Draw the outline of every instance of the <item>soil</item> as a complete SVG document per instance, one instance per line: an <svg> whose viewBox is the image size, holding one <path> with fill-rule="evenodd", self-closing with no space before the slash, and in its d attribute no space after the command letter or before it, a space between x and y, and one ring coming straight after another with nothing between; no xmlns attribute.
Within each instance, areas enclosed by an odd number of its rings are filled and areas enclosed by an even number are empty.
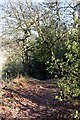
<svg viewBox="0 0 80 120"><path fill-rule="evenodd" d="M74 107L73 105L67 102L64 102L57 99L57 97L59 94L59 88L57 86L56 81L51 80L41 81L30 78L26 79L22 77L11 81L9 83L3 82L5 83L0 83L0 89L1 87L0 96L0 120L12 120L14 117L14 119L23 120L73 120L72 116L72 111L74 111L76 107L80 108L78 106Z"/></svg>

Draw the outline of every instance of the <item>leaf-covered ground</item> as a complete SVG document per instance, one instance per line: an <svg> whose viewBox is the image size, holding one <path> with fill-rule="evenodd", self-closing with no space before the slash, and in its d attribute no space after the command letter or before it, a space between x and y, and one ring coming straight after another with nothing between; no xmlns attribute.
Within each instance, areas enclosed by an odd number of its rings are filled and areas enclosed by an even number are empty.
<svg viewBox="0 0 80 120"><path fill-rule="evenodd" d="M59 90L55 82L50 80L46 81L41 81L29 79L28 80L24 78L21 77L20 79L17 79L10 82L6 84L4 83L0 83L0 117L2 120L4 119L8 120L8 119L12 120L11 119L15 118L19 120L25 120L23 119L30 120L65 120L73 120L72 116L71 115L73 110L74 112L75 108L73 105L60 101L54 98L59 94ZM78 107L80 106L75 106ZM64 119L63 117L64 115Z"/></svg>

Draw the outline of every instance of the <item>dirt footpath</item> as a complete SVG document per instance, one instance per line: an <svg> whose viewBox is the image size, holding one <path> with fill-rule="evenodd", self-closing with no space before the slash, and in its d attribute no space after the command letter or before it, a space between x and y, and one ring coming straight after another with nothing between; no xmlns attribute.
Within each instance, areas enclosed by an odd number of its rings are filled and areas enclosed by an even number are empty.
<svg viewBox="0 0 80 120"><path fill-rule="evenodd" d="M67 104L60 101L54 98L59 94L59 90L54 82L50 80L46 81L40 81L29 79L20 78L12 81L4 86L1 92L1 96L3 97L0 97L1 100L0 105L0 115L1 119L10 119L14 118L24 120L24 119L33 120L61 120L63 116L67 114L67 116L65 117L69 118L64 120L70 120L69 116L71 112L70 109L71 106L67 105Z"/></svg>

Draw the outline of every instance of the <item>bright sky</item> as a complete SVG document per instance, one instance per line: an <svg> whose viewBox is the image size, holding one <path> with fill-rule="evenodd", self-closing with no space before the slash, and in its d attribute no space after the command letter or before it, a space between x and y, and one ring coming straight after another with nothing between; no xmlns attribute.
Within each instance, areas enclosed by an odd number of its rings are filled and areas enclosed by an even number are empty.
<svg viewBox="0 0 80 120"><path fill-rule="evenodd" d="M49 1L55 1L53 0L27 0L30 1L38 2ZM0 0L0 4L6 1L8 0ZM74 1L78 2L79 1L80 3L80 0L74 0ZM66 2L67 0L60 0ZM68 1L72 1L73 0L68 0ZM19 0L22 1L24 0ZM14 0L12 0L12 1L13 1Z"/></svg>
<svg viewBox="0 0 80 120"><path fill-rule="evenodd" d="M41 2L45 1L43 0L27 0L30 1ZM0 3L2 3L8 0L0 0ZM19 0L22 1L24 0ZM12 1L13 1L14 0L12 0Z"/></svg>
<svg viewBox="0 0 80 120"><path fill-rule="evenodd" d="M39 2L43 2L45 0L34 0L32 1Z"/></svg>

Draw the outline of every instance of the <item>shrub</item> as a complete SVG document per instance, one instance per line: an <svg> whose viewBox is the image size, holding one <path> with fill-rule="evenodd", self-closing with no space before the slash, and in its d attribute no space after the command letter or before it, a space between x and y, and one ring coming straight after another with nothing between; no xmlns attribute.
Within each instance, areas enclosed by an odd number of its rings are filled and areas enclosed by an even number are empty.
<svg viewBox="0 0 80 120"><path fill-rule="evenodd" d="M20 59L19 60L17 59L10 58L12 59L8 58L3 68L2 74L2 78L5 80L9 79L16 78L18 74L22 74L23 70L23 65Z"/></svg>

